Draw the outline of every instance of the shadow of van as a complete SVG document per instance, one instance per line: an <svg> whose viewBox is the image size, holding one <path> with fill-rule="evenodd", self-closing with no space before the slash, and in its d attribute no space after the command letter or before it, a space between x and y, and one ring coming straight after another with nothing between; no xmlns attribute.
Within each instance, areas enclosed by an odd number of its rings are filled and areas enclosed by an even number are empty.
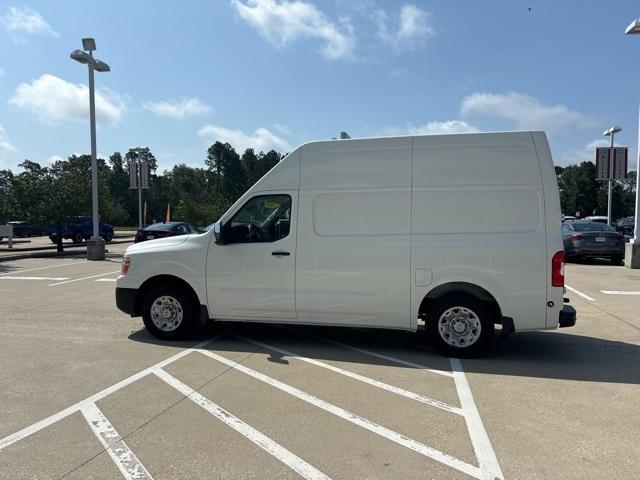
<svg viewBox="0 0 640 480"><path fill-rule="evenodd" d="M304 356L325 361L411 368L416 368L415 364L431 369L450 370L449 361L430 347L425 334L375 329L297 326L284 326L255 323L217 322L182 342L168 342L155 339L144 329L132 333L129 337L132 341L177 347L189 348L209 338L213 341L204 347L224 354L225 351L249 353L265 351L270 353L269 361L287 364L287 356L246 341L242 337L256 340ZM463 367L467 373L473 373L609 383L640 384L640 345L556 331L516 333L507 338L496 336L494 347L484 357L463 360ZM379 357L371 355L361 350L377 353ZM395 362L391 358L400 360L406 363ZM361 351L344 347L352 346Z"/></svg>

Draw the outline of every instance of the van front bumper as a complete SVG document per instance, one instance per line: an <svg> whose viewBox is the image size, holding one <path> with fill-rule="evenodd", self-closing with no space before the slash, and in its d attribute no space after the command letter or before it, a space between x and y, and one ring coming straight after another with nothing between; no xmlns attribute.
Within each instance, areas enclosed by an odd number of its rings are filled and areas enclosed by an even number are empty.
<svg viewBox="0 0 640 480"><path fill-rule="evenodd" d="M575 308L568 304L564 304L563 309L559 314L559 327L561 328L574 326L576 323L576 317L577 317Z"/></svg>
<svg viewBox="0 0 640 480"><path fill-rule="evenodd" d="M139 315L136 308L136 303L138 291L137 289L127 288L116 288L115 291L116 301L116 305L118 309L127 314L133 317Z"/></svg>

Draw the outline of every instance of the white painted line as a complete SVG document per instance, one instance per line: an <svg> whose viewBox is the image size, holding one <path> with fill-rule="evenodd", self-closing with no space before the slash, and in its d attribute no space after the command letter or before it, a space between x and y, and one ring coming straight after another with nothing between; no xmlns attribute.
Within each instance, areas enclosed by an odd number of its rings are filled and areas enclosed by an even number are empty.
<svg viewBox="0 0 640 480"><path fill-rule="evenodd" d="M355 351L403 365L408 366L415 369L419 369L424 371L449 377L454 377L452 372L436 369L432 369L420 364L415 363L397 358L388 356L369 350L363 349L347 344L316 335L308 332L300 331L284 326L277 326L279 327L293 332L298 333L318 339L322 341Z"/></svg>
<svg viewBox="0 0 640 480"><path fill-rule="evenodd" d="M84 277L65 281L60 282L51 284L47 285L49 286L54 286L64 284L81 281L85 280L104 276L109 275L120 272L120 270L116 270L118 271L109 272L101 274Z"/></svg>
<svg viewBox="0 0 640 480"><path fill-rule="evenodd" d="M112 278L106 279L102 278L100 279L94 280L97 282L115 282L118 280L114 278Z"/></svg>
<svg viewBox="0 0 640 480"><path fill-rule="evenodd" d="M13 276L7 276L3 277L0 277L0 280L38 280L55 281L59 281L68 280L68 277L39 277Z"/></svg>
<svg viewBox="0 0 640 480"><path fill-rule="evenodd" d="M177 379L160 368L154 368L153 373L218 419L282 462L303 477L312 480L330 480L330 478L294 454L232 414Z"/></svg>
<svg viewBox="0 0 640 480"><path fill-rule="evenodd" d="M278 347L237 335L238 338L270 350L277 351L285 355L328 370L379 388L417 401L446 411L460 415L464 415L463 409L404 389L390 385L374 379L310 358L299 355Z"/></svg>
<svg viewBox="0 0 640 480"><path fill-rule="evenodd" d="M480 477L484 480L504 479L504 478L491 443L478 411L469 385L460 360L454 358L450 358L450 362L454 378L456 388L460 401L470 438L482 473Z"/></svg>
<svg viewBox="0 0 640 480"><path fill-rule="evenodd" d="M139 479L146 479L153 480L153 478L135 455L129 448L115 429L106 418L96 405L95 403L86 403L81 406L80 410L93 432L106 450L122 474L124 478L128 480Z"/></svg>
<svg viewBox="0 0 640 480"><path fill-rule="evenodd" d="M193 347L182 351L160 362L137 373L91 396L33 424L24 428L19 431L0 439L0 450L47 427L60 420L80 410L81 403L94 403L107 396L152 373L154 368L161 368L175 361L204 346L218 338L217 336L201 342Z"/></svg>
<svg viewBox="0 0 640 480"><path fill-rule="evenodd" d="M1 277L17 274L22 274L28 272L57 267L62 267L76 265L89 262L87 260L83 260L81 261L77 261L70 263L51 265L43 267L32 268L32 269L21 270L17 272L13 272L2 274L0 274Z"/></svg>
<svg viewBox="0 0 640 480"><path fill-rule="evenodd" d="M233 368L317 407L396 443L466 474L479 479L483 478L479 468L399 433L377 424L371 421L304 392L298 389L266 375L207 350L198 349L197 351Z"/></svg>
<svg viewBox="0 0 640 480"><path fill-rule="evenodd" d="M601 293L609 295L629 295L636 296L640 295L640 291L609 291L601 290Z"/></svg>
<svg viewBox="0 0 640 480"><path fill-rule="evenodd" d="M587 300L592 301L596 301L593 298L585 294L570 286L566 284L565 285L566 289L574 293Z"/></svg>

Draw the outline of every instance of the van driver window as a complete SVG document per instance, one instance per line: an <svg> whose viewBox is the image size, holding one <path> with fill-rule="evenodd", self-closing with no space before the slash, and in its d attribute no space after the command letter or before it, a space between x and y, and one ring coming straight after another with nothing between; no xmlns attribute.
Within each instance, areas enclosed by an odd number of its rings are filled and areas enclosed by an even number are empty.
<svg viewBox="0 0 640 480"><path fill-rule="evenodd" d="M225 243L263 243L276 241L288 236L290 229L291 207L291 197L287 195L265 195L254 197L248 200L234 216L224 227Z"/></svg>

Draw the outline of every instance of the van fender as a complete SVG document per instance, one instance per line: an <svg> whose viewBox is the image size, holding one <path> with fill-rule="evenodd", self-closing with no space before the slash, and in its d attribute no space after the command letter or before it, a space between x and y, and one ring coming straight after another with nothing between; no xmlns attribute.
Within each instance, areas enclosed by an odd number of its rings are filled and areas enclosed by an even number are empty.
<svg viewBox="0 0 640 480"><path fill-rule="evenodd" d="M414 305L417 310L413 318L417 318L426 312L430 305L434 300L450 293L462 293L474 296L482 301L490 302L496 304L496 320L499 324L502 320L503 316L507 315L511 308L507 291L501 284L487 275L484 275L478 272L474 275L469 275L469 271L464 275L442 275L442 272L434 272L434 278L439 278L439 280L433 282L427 287L419 287L414 285L412 288L415 293L413 294Z"/></svg>

